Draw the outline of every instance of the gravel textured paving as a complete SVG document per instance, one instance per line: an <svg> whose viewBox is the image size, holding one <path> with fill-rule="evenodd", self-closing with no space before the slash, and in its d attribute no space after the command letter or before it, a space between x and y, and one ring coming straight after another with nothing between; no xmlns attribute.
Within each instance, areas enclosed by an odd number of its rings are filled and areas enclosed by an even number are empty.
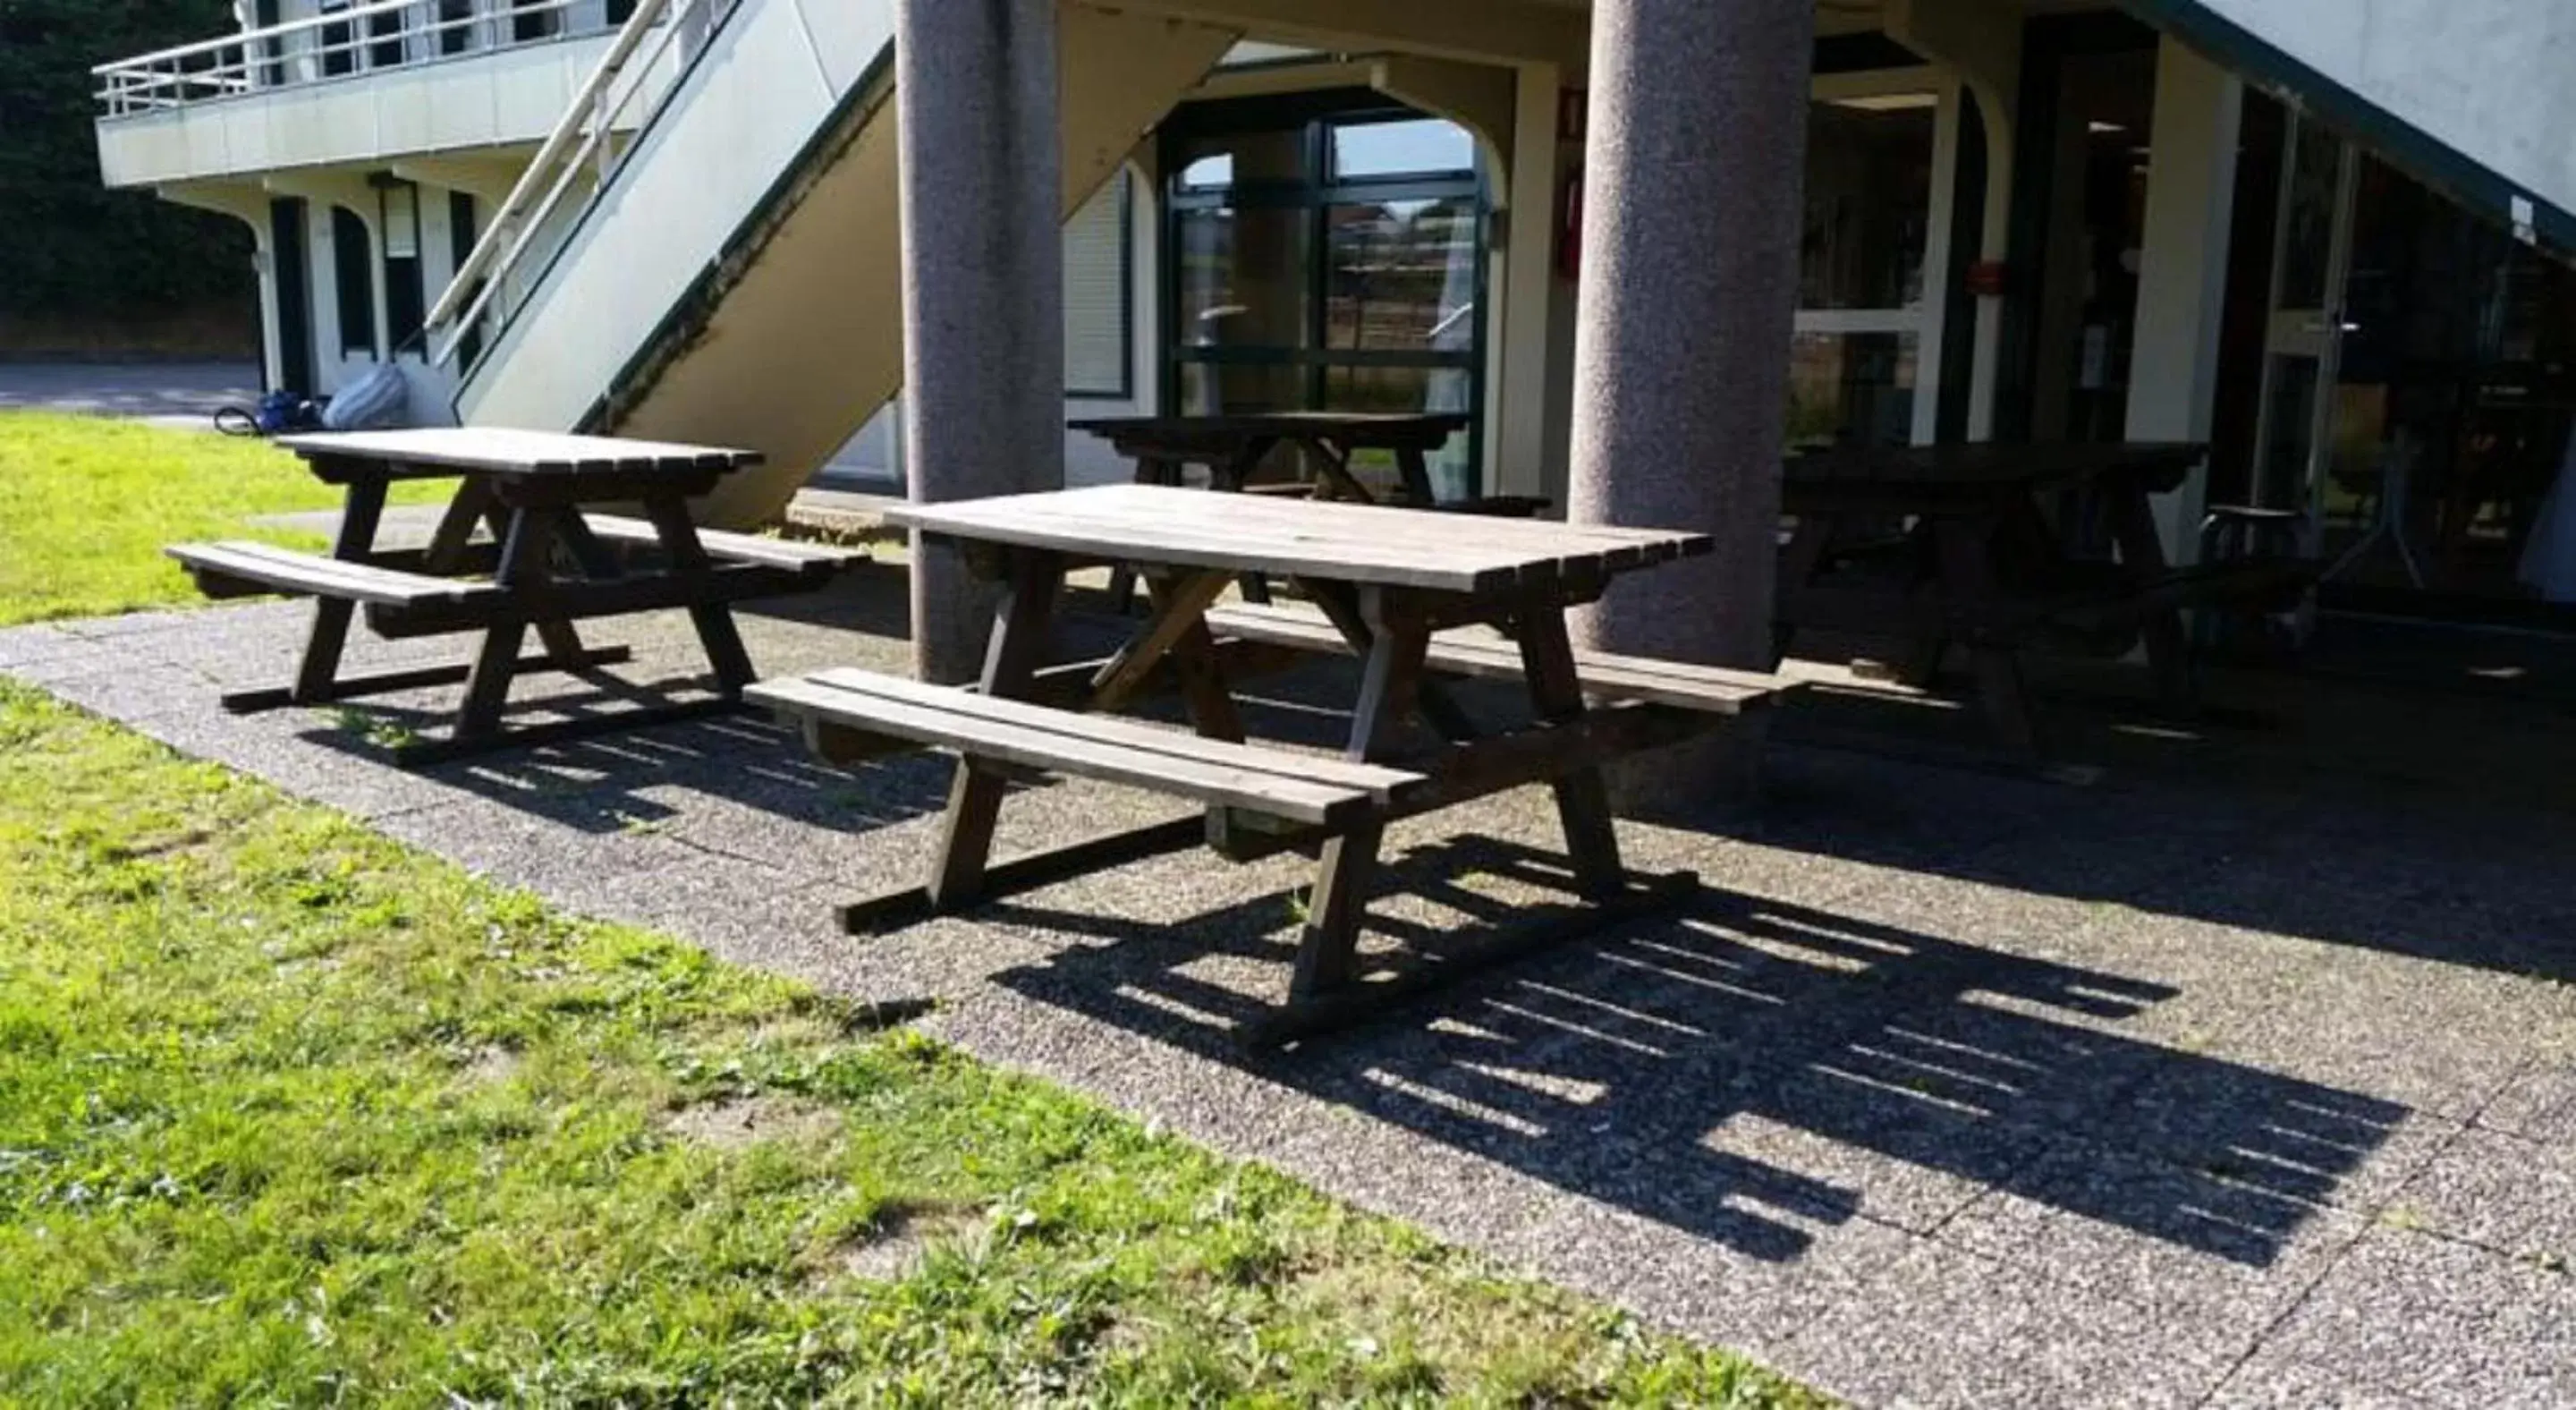
<svg viewBox="0 0 2576 1410"><path fill-rule="evenodd" d="M939 1000L927 1026L983 1058L1051 1078L1867 1404L2571 1404L2576 1381L2576 829L2540 788L2328 770L2335 724L2185 748L2148 730L2089 788L1784 744L1758 821L1622 827L1632 866L1698 870L1710 889L1683 909L1477 978L1400 1017L1265 1058L1241 1053L1226 1030L1283 992L1304 865L1294 856L1233 869L1187 853L1086 878L876 940L837 935L830 903L913 878L933 847L949 766L921 756L838 770L810 761L790 734L756 718L685 724L406 775L380 761L383 731L431 725L454 692L235 719L216 710L218 690L280 678L294 660L305 609L285 603L0 631L0 670L173 744L357 814L398 837L581 910L685 933L722 955L877 1001ZM1394 828L1374 944L1432 956L1562 895L1547 795L1532 789ZM766 671L903 663L900 579L883 572L745 624ZM1180 812L1170 801L1103 786L1027 787L1004 808L1002 854ZM2539 748L2564 788L2576 729L2440 699L2392 705L2411 731ZM1321 740L1351 683L1330 666L1265 694L1256 729ZM700 670L683 621L654 617L594 629L638 649L628 680ZM522 717L617 707L621 693L565 679L522 683ZM353 667L456 658L451 642L362 645Z"/></svg>

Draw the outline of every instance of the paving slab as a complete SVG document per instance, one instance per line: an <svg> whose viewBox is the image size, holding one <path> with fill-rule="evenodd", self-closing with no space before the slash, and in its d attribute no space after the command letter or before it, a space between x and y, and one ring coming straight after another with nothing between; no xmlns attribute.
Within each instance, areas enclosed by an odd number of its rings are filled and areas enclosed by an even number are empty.
<svg viewBox="0 0 2576 1410"><path fill-rule="evenodd" d="M836 904L917 881L935 848L952 765L920 755L836 768L808 757L793 733L752 715L688 722L404 774L384 762L385 732L441 726L457 692L425 690L343 709L227 717L215 697L291 667L307 610L289 602L0 632L0 668L191 753L257 774L494 878L866 1001L938 1001L923 1027L982 1059L1072 1085L1132 1113L1867 1404L2563 1403L2569 1398L2566 1185L2576 1146L2576 958L2552 912L2564 819L2340 787L2326 796L2206 758L2080 788L1792 745L1772 751L1771 806L1753 817L1623 823L1630 865L1702 875L1695 902L1460 983L1390 1020L1274 1055L1242 1050L1230 1030L1283 995L1310 865L1292 854L1241 868L1174 853L879 937L840 934ZM1566 895L1549 794L1524 788L1391 829L1367 954L1372 964L1430 964ZM743 618L763 668L904 667L899 575ZM703 672L684 616L661 613L590 630L638 654L606 679L534 678L514 697L521 720L623 706L634 683ZM1168 798L1075 781L1014 789L997 832L1001 855L1186 814ZM1335 664L1263 688L1264 734L1329 745L1351 674ZM359 644L357 659L389 666L460 658L455 641ZM1094 649L1116 629L1094 621L1070 634Z"/></svg>
<svg viewBox="0 0 2576 1410"><path fill-rule="evenodd" d="M2576 1402L2576 1278L2460 1242L2410 1230L2371 1229L2220 1387L2215 1403L2234 1406L2366 1403L2551 1408Z"/></svg>

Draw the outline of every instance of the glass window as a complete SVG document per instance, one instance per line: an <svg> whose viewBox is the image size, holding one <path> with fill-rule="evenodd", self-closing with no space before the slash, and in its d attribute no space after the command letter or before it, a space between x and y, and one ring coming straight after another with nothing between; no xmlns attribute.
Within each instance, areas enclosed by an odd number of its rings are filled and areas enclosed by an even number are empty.
<svg viewBox="0 0 2576 1410"><path fill-rule="evenodd" d="M1817 102L1811 109L1801 256L1800 307L1812 309L1906 308L1923 300L1938 96L1924 91Z"/></svg>
<svg viewBox="0 0 2576 1410"><path fill-rule="evenodd" d="M335 205L331 210L335 294L342 351L347 354L374 356L376 349L373 290L372 243L368 227L360 215Z"/></svg>
<svg viewBox="0 0 2576 1410"><path fill-rule="evenodd" d="M1131 305L1128 234L1131 206L1130 180L1122 170L1078 211L1065 227L1063 283L1067 392L1073 396L1127 397L1131 389L1129 321Z"/></svg>
<svg viewBox="0 0 2576 1410"><path fill-rule="evenodd" d="M1475 414L1482 403L1480 321L1485 203L1473 137L1450 122L1389 110L1374 96L1329 94L1199 105L1165 123L1163 161L1172 176L1164 247L1173 407L1180 414L1318 409ZM1471 430L1429 461L1435 489L1446 496L1472 496L1477 439ZM1391 457L1356 467L1364 477L1398 483Z"/></svg>
<svg viewBox="0 0 2576 1410"><path fill-rule="evenodd" d="M1793 340L1788 441L1793 451L1845 444L1906 445L1913 439L1917 339L1914 334L1890 332L1827 333L1801 331Z"/></svg>
<svg viewBox="0 0 2576 1410"><path fill-rule="evenodd" d="M1332 129L1332 177L1343 180L1415 175L1437 175L1473 171L1475 164L1474 139L1465 129L1444 120L1425 119L1340 125Z"/></svg>
<svg viewBox="0 0 2576 1410"><path fill-rule="evenodd" d="M1298 130L1219 133L1186 142L1173 168L1181 172L1180 185L1185 191L1216 191L1238 186L1295 186L1305 181L1306 143Z"/></svg>
<svg viewBox="0 0 2576 1410"><path fill-rule="evenodd" d="M1180 368L1180 415L1244 414L1301 409L1307 405L1307 380L1304 368L1288 364L1245 364L1187 363Z"/></svg>
<svg viewBox="0 0 2576 1410"><path fill-rule="evenodd" d="M1329 206L1326 218L1330 251L1325 337L1327 347L1347 350L1469 353L1474 347L1478 216L1471 199Z"/></svg>
<svg viewBox="0 0 2576 1410"><path fill-rule="evenodd" d="M1305 212L1292 208L1220 208L1185 211L1176 217L1174 256L1178 281L1176 340L1184 348L1268 347L1297 348L1307 347L1308 295Z"/></svg>

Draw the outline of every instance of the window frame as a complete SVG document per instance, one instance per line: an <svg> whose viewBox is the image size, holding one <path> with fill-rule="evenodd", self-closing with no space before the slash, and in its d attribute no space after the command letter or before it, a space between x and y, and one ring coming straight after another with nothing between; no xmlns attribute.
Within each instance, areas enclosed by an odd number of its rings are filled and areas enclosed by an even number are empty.
<svg viewBox="0 0 2576 1410"><path fill-rule="evenodd" d="M1494 206L1488 158L1481 143L1474 144L1472 167L1460 172L1341 177L1333 170L1333 132L1344 127L1439 118L1372 89L1332 89L1184 105L1161 127L1161 243L1158 377L1163 406L1179 406L1188 367L1296 367L1306 405L1327 406L1336 370L1383 367L1463 372L1467 378L1466 493L1481 494L1485 483L1493 257L1491 223ZM1332 245L1329 215L1336 207L1407 200L1471 202L1475 230L1470 345L1458 353L1334 349L1329 342ZM1227 209L1297 210L1305 217L1303 346L1205 347L1182 337L1182 221L1191 214ZM1217 187L1186 185L1185 147L1194 140L1243 133L1292 131L1299 133L1301 178Z"/></svg>
<svg viewBox="0 0 2576 1410"><path fill-rule="evenodd" d="M1938 439L1942 354L1951 293L1948 289L1962 90L1955 75L1929 64L1814 75L1810 85L1810 103L1922 93L1935 95L1931 175L1920 300L1912 304L1875 308L1812 309L1802 306L1795 312L1793 333L1796 337L1889 334L1914 338L1914 380L1910 438L1915 445L1928 445Z"/></svg>

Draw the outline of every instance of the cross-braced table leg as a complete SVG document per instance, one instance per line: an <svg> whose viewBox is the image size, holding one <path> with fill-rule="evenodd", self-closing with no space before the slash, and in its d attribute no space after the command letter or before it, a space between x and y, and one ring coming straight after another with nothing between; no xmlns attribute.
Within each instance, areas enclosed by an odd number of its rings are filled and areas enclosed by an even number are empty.
<svg viewBox="0 0 2576 1410"><path fill-rule="evenodd" d="M980 681L981 691L992 698L1022 698L1047 653L1053 608L1065 570L1057 554L1031 551L1015 554L1003 600L997 605L994 629ZM998 812L1007 785L1004 775L966 757L957 766L945 817L942 843L925 890L932 909L945 912L977 899L984 886Z"/></svg>
<svg viewBox="0 0 2576 1410"><path fill-rule="evenodd" d="M1558 775L1551 783L1566 839L1578 892L1588 900L1604 900L1622 893L1626 885L1605 779L1598 765L1585 765ZM1523 613L1519 638L1525 675L1535 713L1548 724L1563 727L1577 726L1587 710L1562 608L1552 602Z"/></svg>
<svg viewBox="0 0 2576 1410"><path fill-rule="evenodd" d="M756 677L729 606L719 601L695 603L688 609L696 632L714 670L720 694L728 701L737 700ZM683 500L670 496L657 496L646 501L645 509L674 572L703 573L713 570L713 562L698 537Z"/></svg>
<svg viewBox="0 0 2576 1410"><path fill-rule="evenodd" d="M294 703L319 703L332 699L355 605L346 599L320 598L315 602L315 614L293 692ZM352 480L334 547L334 557L347 561L362 561L372 552L387 494L387 480L374 476Z"/></svg>
<svg viewBox="0 0 2576 1410"><path fill-rule="evenodd" d="M1357 944L1383 835L1382 824L1372 822L1333 837L1324 843L1288 993L1292 1007L1345 988L1355 981ZM1429 631L1419 622L1394 619L1377 609L1382 597L1373 591L1364 595L1372 640L1345 758L1362 762L1383 757L1404 720L1414 711L1428 644Z"/></svg>

